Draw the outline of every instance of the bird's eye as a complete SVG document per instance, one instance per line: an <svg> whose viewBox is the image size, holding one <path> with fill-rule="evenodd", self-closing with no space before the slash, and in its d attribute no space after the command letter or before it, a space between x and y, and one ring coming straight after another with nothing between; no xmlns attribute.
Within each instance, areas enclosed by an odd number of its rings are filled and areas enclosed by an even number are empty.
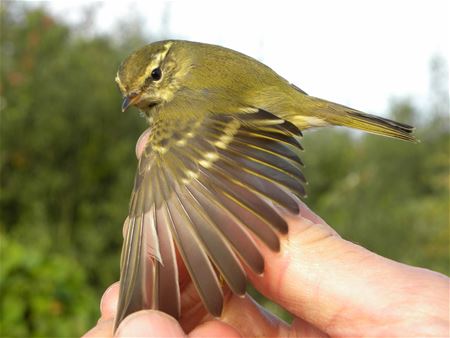
<svg viewBox="0 0 450 338"><path fill-rule="evenodd" d="M152 70L151 75L152 80L157 81L161 79L162 75L161 69L160 68L156 68Z"/></svg>

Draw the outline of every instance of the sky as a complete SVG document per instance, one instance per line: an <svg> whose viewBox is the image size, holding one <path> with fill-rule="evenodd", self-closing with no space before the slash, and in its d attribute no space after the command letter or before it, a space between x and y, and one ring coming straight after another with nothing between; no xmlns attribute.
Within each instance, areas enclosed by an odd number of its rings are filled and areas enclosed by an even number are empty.
<svg viewBox="0 0 450 338"><path fill-rule="evenodd" d="M282 1L243 1L204 1L188 0L170 1L152 0L148 1L96 1L95 28L99 33L110 33L120 20L134 20L140 15L144 31L151 36L157 36L163 33L165 37L198 41L222 45L242 52L258 59L309 94L344 104L371 113L385 115L392 99L410 98L418 107L426 107L429 98L430 74L430 60L438 54L448 61L450 53L450 0L396 0ZM83 8L93 5L93 1L48 1L43 4L54 13L68 22L76 24L82 16Z"/></svg>

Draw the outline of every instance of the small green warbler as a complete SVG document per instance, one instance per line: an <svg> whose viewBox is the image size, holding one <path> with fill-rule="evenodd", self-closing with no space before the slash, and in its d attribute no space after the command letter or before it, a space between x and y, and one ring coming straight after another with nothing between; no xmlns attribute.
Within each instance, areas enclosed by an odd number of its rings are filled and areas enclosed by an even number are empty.
<svg viewBox="0 0 450 338"><path fill-rule="evenodd" d="M180 314L180 296L176 255L178 251L207 310L214 316L220 316L223 308L222 280L235 294L242 295L246 292L246 275L243 264L258 275L264 271L264 260L253 240L253 235L275 252L280 248L279 238L288 232L287 223L279 213L280 208L295 214L299 212L298 199L305 196L302 162L299 157L301 131L309 128L337 125L359 129L367 132L415 142L411 126L376 116L308 95L257 60L227 48L201 43L171 40L153 43L134 52L120 65L116 81L124 97L122 111L134 105L145 114L151 127L151 133L139 162L126 223L126 233L121 260L120 292L115 327L130 313L143 309L158 309L178 318Z"/></svg>

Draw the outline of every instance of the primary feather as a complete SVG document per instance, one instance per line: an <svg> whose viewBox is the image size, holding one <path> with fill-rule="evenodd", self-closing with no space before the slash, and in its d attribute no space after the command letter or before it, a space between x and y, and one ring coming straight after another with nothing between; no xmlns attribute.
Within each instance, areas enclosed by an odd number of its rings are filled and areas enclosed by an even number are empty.
<svg viewBox="0 0 450 338"><path fill-rule="evenodd" d="M216 270L235 294L245 294L246 276L238 257L256 273L263 273L264 262L249 233L253 233L272 250L279 250L279 235L287 232L287 224L269 202L270 201L294 213L298 212L298 205L293 195L303 196L305 181L298 156L300 130L264 111L250 115L212 115L199 120L195 119L175 126L161 121L155 121L151 135L139 163L132 195L122 261L121 292L117 324L130 313L141 307L164 309L175 317L179 317L179 291L173 292L177 284L176 264L172 243L174 241L198 291L208 311L216 316L220 316L223 305L223 296ZM163 293L172 300L164 307L150 301ZM163 276L167 283L160 283L161 271L155 271L155 265L168 272Z"/></svg>

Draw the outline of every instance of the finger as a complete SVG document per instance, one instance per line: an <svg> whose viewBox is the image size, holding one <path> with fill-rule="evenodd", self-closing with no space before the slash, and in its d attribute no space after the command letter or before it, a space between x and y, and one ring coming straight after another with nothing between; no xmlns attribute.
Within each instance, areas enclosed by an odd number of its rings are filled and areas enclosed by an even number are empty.
<svg viewBox="0 0 450 338"><path fill-rule="evenodd" d="M283 337L292 336L323 337L327 335L305 321L297 318L293 320L292 328L287 324L269 312L252 299L252 297L247 294L243 297L231 294L230 290L225 290L225 303L223 312L220 319L231 327L236 328L240 335L247 337L263 336L268 337ZM182 317L180 320L180 324L185 331L193 333L200 323L209 323L214 320L205 310L195 289L191 282L183 294L182 301ZM234 336L230 332L229 336Z"/></svg>
<svg viewBox="0 0 450 338"><path fill-rule="evenodd" d="M151 131L151 128L148 128L142 133L137 142L135 150L137 158L141 158L140 157L144 149Z"/></svg>
<svg viewBox="0 0 450 338"><path fill-rule="evenodd" d="M288 336L289 326L284 322L269 312L257 303L247 294L244 297L240 296L232 295L226 304L221 318L224 322L235 328L237 328L242 336L247 337L284 337Z"/></svg>
<svg viewBox="0 0 450 338"><path fill-rule="evenodd" d="M390 313L393 320L399 317L391 312L399 310L394 305L394 298L400 303L404 302L401 297L406 297L404 289L412 279L421 279L419 269L406 266L379 256L359 246L344 240L338 236L325 224L316 224L302 217L286 216L290 231L282 240L280 253L274 253L261 244L259 247L267 262L263 276L256 276L249 270L249 278L258 290L294 314L329 334L348 334L363 333L372 325L383 325Z"/></svg>
<svg viewBox="0 0 450 338"><path fill-rule="evenodd" d="M287 219L290 219L294 221L300 216L308 220L314 224L316 224L316 227L322 228L323 232L327 234L333 235L339 237L339 234L331 227L319 216L312 211L306 204L299 200L299 207L300 211L299 215L293 215L285 211L285 209L280 208L274 205L274 207L278 210L281 215Z"/></svg>
<svg viewBox="0 0 450 338"><path fill-rule="evenodd" d="M194 338L198 338L203 337L207 338L212 337L222 337L226 338L241 337L238 331L232 327L218 320L213 320L204 323L197 327L189 333L189 337Z"/></svg>
<svg viewBox="0 0 450 338"><path fill-rule="evenodd" d="M223 333L223 337L230 336L237 336L235 331L230 331L226 328L232 327L239 328L239 332L245 336L287 336L289 329L288 325L271 314L258 304L248 295L242 297L230 294L229 289L225 291L227 301L221 319L228 324L222 330L218 330L216 334ZM211 336L208 332L213 330L216 324L211 324L216 322L205 310L200 300L193 284L189 283L185 288L182 301L183 309L183 316L180 321L182 326L186 331L191 330L190 336ZM103 337L112 334L112 325L116 310L119 290L119 283L114 283L105 292L102 298L100 307L101 313L101 318L97 326L87 333L85 337ZM304 333L317 332L307 323L302 321L300 325L293 325L292 330L302 336ZM203 326L197 327L201 322L209 324L204 328Z"/></svg>
<svg viewBox="0 0 450 338"><path fill-rule="evenodd" d="M263 276L259 276L249 273L249 278L257 289L267 297L279 304L298 317L300 317L321 329L325 328L349 300L341 295L340 288L346 285L350 288L353 282L345 279L346 273L352 275L346 268L347 262L344 256L349 249L345 241L334 235L330 228L322 224L315 224L309 220L302 217L286 216L289 226L289 234L281 241L281 251L277 253L272 252L264 246L259 245L262 254L267 262Z"/></svg>
<svg viewBox="0 0 450 338"><path fill-rule="evenodd" d="M184 332L176 320L170 316L162 312L153 310L144 310L132 314L124 319L124 320L119 326L116 333L116 337L186 337Z"/></svg>
<svg viewBox="0 0 450 338"><path fill-rule="evenodd" d="M261 336L274 337L278 336L280 332L287 332L288 325L271 314L258 304L247 294L244 296L233 295L228 288L224 288L225 301L223 311L220 320L229 325L237 329L242 336ZM183 329L187 332L194 330L199 324L208 322L214 319L211 315L207 313L192 282L185 289L182 295L182 315L180 319L180 323ZM285 334L280 336L287 336Z"/></svg>
<svg viewBox="0 0 450 338"><path fill-rule="evenodd" d="M306 204L301 201L299 202L300 206L300 215L305 218L309 220L315 224L320 224L325 225L329 227L330 231L336 234L335 230L328 226L328 224L319 216L312 211Z"/></svg>
<svg viewBox="0 0 450 338"><path fill-rule="evenodd" d="M304 320L300 318L295 318L293 322L292 323L290 330L290 336L295 337L305 337L324 338L329 337L329 335L318 329L309 323Z"/></svg>
<svg viewBox="0 0 450 338"><path fill-rule="evenodd" d="M109 287L105 292L102 297L100 304L101 320L107 320L114 319L117 309L118 298L119 292L119 282L116 282Z"/></svg>
<svg viewBox="0 0 450 338"><path fill-rule="evenodd" d="M95 327L90 330L84 335L83 334L82 338L92 338L96 337L101 338L113 337L113 320L111 319L112 320L99 321Z"/></svg>

